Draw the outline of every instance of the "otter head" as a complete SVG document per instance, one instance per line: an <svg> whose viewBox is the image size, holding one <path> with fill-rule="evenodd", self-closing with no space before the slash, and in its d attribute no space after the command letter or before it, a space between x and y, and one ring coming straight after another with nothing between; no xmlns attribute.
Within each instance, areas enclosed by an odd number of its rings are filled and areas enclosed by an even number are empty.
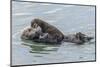
<svg viewBox="0 0 100 67"><path fill-rule="evenodd" d="M37 37L37 35L35 31L33 30L35 29L29 28L26 29L22 32L21 39L25 39L25 40L29 39L33 39L33 38Z"/></svg>
<svg viewBox="0 0 100 67"><path fill-rule="evenodd" d="M41 26L39 25L41 25L41 20L39 19L35 19L31 21L31 27L33 27L37 25Z"/></svg>
<svg viewBox="0 0 100 67"><path fill-rule="evenodd" d="M43 29L45 27L44 23L45 24L47 23L42 20L35 18L37 19L32 20L31 23L31 27L34 27L34 25L38 25L39 26Z"/></svg>
<svg viewBox="0 0 100 67"><path fill-rule="evenodd" d="M34 22L32 22L31 25L32 28L37 28L38 26L38 24Z"/></svg>

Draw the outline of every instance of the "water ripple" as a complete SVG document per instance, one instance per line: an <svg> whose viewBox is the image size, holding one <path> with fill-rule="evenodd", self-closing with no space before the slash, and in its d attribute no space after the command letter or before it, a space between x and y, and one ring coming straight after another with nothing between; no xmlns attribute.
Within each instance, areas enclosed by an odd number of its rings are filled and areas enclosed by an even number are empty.
<svg viewBox="0 0 100 67"><path fill-rule="evenodd" d="M44 14L48 14L55 13L55 12L63 10L63 8L56 8L58 9L54 9L50 11L44 12Z"/></svg>

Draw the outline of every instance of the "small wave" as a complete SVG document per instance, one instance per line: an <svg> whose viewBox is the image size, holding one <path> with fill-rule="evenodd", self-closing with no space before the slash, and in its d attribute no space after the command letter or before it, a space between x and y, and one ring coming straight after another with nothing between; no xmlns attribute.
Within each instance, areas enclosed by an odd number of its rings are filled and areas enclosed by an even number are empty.
<svg viewBox="0 0 100 67"><path fill-rule="evenodd" d="M25 42L21 42L23 46L24 45L29 46L33 45L33 44Z"/></svg>
<svg viewBox="0 0 100 67"><path fill-rule="evenodd" d="M17 45L21 43L22 42L13 42L14 45Z"/></svg>
<svg viewBox="0 0 100 67"><path fill-rule="evenodd" d="M16 38L16 36L21 32L16 32L15 35L14 33L12 37L15 38Z"/></svg>
<svg viewBox="0 0 100 67"><path fill-rule="evenodd" d="M11 37L16 38L17 35L23 32L23 30L24 30L30 27L31 26L28 26L24 28L12 35L14 36Z"/></svg>
<svg viewBox="0 0 100 67"><path fill-rule="evenodd" d="M12 15L18 16L25 15L33 15L30 13L16 13Z"/></svg>
<svg viewBox="0 0 100 67"><path fill-rule="evenodd" d="M63 9L64 8L58 8L53 10L45 12L43 13L45 14L49 14L54 13Z"/></svg>

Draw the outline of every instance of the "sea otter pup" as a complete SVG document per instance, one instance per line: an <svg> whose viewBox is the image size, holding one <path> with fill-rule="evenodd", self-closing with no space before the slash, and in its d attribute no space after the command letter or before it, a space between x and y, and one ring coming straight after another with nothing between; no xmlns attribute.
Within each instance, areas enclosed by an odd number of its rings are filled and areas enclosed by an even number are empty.
<svg viewBox="0 0 100 67"><path fill-rule="evenodd" d="M50 42L48 41L56 43L61 43L64 38L64 36L62 32L55 27L42 20L38 19L35 19L31 21L31 27L34 27L34 24L38 24L41 28L43 33L48 33L47 37L46 41L47 40L46 42Z"/></svg>

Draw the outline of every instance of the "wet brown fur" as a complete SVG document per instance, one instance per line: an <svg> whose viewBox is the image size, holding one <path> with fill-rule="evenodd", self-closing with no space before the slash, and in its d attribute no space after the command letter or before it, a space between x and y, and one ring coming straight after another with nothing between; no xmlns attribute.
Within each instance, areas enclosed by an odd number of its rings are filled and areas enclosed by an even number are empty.
<svg viewBox="0 0 100 67"><path fill-rule="evenodd" d="M42 29L43 34L44 33L47 33L53 37L53 39L56 39L58 41L56 42L61 42L63 40L64 36L62 32L55 27L42 20L38 19L34 19L33 21L32 19L31 26L32 27L33 27L35 23L39 25Z"/></svg>

